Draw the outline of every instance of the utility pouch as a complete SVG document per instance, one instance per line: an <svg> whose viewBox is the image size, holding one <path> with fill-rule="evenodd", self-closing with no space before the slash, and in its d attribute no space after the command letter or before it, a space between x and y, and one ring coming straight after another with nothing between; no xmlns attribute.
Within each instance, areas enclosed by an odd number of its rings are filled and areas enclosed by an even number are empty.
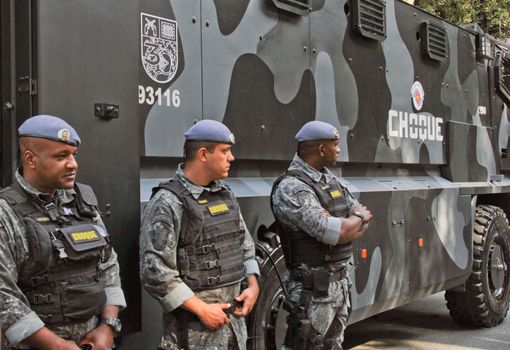
<svg viewBox="0 0 510 350"><path fill-rule="evenodd" d="M297 334L299 339L299 343L302 344L306 344L309 338L312 326L311 325L311 321L308 319L301 319L299 320L298 321L298 325Z"/></svg>
<svg viewBox="0 0 510 350"><path fill-rule="evenodd" d="M318 297L326 297L330 294L328 292L329 286L329 275L327 271L322 269L313 272L313 296L317 298Z"/></svg>

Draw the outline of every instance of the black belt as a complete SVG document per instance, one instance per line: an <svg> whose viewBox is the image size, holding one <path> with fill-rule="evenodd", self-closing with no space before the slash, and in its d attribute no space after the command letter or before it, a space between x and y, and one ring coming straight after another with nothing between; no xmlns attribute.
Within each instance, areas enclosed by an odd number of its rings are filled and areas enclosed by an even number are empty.
<svg viewBox="0 0 510 350"><path fill-rule="evenodd" d="M346 267L339 270L328 272L329 276L329 283L342 280L347 277L348 273L348 271ZM297 270L298 269L294 269L290 271L290 278L296 281L300 282L302 279L301 271Z"/></svg>
<svg viewBox="0 0 510 350"><path fill-rule="evenodd" d="M329 273L330 275L330 282L333 282L342 280L347 277L348 273L347 268L343 268L343 269Z"/></svg>

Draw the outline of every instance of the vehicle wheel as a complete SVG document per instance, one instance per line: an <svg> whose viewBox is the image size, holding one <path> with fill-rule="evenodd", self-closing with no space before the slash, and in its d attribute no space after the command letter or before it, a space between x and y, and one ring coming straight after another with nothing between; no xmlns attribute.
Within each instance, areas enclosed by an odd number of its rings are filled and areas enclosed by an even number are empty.
<svg viewBox="0 0 510 350"><path fill-rule="evenodd" d="M446 291L445 296L451 317L460 324L490 327L500 324L506 316L509 307L510 295L510 275L509 271L510 257L510 231L507 218L503 210L498 207L489 205L481 205L476 208L473 238L473 268L470 276L466 283L466 290L462 292L456 291Z"/></svg>
<svg viewBox="0 0 510 350"><path fill-rule="evenodd" d="M286 319L288 314L283 308L283 303L285 299L285 295L280 280L287 271L281 247L279 245L273 248L268 243L257 243L257 254L261 268L261 276L259 281L260 289L258 300L247 321L248 331L249 337L247 345L249 350L273 350L280 349L284 341L286 329Z"/></svg>

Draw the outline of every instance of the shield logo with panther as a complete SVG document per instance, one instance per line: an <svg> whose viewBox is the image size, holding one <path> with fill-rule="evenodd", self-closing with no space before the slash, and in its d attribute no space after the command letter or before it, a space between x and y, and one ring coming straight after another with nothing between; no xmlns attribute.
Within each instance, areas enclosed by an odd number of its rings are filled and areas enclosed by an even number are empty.
<svg viewBox="0 0 510 350"><path fill-rule="evenodd" d="M166 83L172 80L176 73L178 66L178 49L177 22L172 20L144 13L141 13L141 57L144 69L151 79L159 83Z"/></svg>

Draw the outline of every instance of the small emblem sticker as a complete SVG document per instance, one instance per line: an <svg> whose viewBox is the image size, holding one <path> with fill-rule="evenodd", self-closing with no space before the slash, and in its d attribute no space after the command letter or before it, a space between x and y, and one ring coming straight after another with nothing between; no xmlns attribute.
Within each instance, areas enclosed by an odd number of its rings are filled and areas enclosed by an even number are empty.
<svg viewBox="0 0 510 350"><path fill-rule="evenodd" d="M141 58L144 69L151 79L159 83L166 83L173 79L177 71L178 65L178 43L177 22L172 20L144 13L141 13Z"/></svg>
<svg viewBox="0 0 510 350"><path fill-rule="evenodd" d="M419 81L415 81L413 84L411 89L412 99L414 107L417 111L421 110L422 106L423 106L425 93L422 85Z"/></svg>
<svg viewBox="0 0 510 350"><path fill-rule="evenodd" d="M69 130L67 129L62 129L58 131L57 135L59 139L65 142L69 141L71 137L71 134Z"/></svg>

